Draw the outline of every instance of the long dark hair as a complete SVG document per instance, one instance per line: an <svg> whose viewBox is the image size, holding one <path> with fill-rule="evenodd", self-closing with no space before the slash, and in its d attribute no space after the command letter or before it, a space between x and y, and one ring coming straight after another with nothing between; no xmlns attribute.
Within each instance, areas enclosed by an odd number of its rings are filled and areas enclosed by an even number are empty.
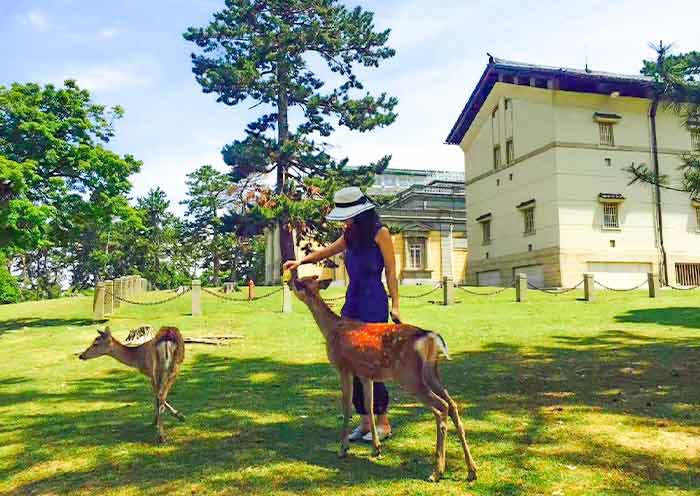
<svg viewBox="0 0 700 496"><path fill-rule="evenodd" d="M350 228L345 230L344 234L344 238L348 246L354 248L369 246L374 240L375 230L376 225L381 225L381 220L375 208L373 208L362 212L352 218L352 224Z"/></svg>

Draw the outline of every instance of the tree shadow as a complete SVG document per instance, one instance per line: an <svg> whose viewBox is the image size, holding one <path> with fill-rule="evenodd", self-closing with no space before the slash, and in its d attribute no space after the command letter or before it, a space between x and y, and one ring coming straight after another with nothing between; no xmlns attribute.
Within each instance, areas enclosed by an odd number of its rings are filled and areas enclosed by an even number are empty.
<svg viewBox="0 0 700 496"><path fill-rule="evenodd" d="M57 318L42 318L31 317L27 318L0 320L0 334L4 331L40 328L68 326L73 326L78 327L106 323L106 319L72 318L67 319Z"/></svg>
<svg viewBox="0 0 700 496"><path fill-rule="evenodd" d="M348 460L336 460L340 423L338 377L327 363L288 363L264 357L239 359L198 352L185 366L168 399L188 417L184 424L165 419L172 443L164 448L153 446L152 403L146 380L132 371L111 368L105 375L94 375L86 368L86 378L68 383L65 391L45 396L49 406L72 401L71 409L49 408L21 415L15 423L21 426L21 449L7 469L11 479L66 453L98 451L96 464L33 476L15 488L20 493L103 491L137 487L144 492L181 491L194 481L202 481L204 491L258 494L285 491L294 493L351 491L396 487L412 480L411 493L431 471L434 445L434 424L431 413L392 386L392 419L398 435L384 445L388 461L370 459L367 446L354 446ZM470 427L467 436L484 479L469 488L479 494L532 494L543 490L539 472L541 465L566 463L602 472L613 471L622 476L601 482L610 494L629 494L638 483L654 489L690 489L700 478L700 467L688 465L687 471L645 450L590 435L577 444L556 434L556 429L579 428L579 414L619 415L644 428L697 432L700 416L678 406L700 403L700 394L695 378L700 370L697 359L699 339L654 339L630 332L610 330L591 337L555 336L556 345L526 348L496 341L479 350L455 354L451 362L440 363L444 382L462 408L462 417ZM448 437L447 484L466 486L466 469L453 432ZM494 430L495 419L506 419L508 429ZM29 385L24 378L11 378L15 386ZM113 452L127 453L116 457L107 455ZM436 487L426 484L425 493Z"/></svg>
<svg viewBox="0 0 700 496"><path fill-rule="evenodd" d="M616 322L633 323L651 323L672 326L676 326L696 329L700 329L700 306L696 307L677 307L636 309L630 310L621 315L615 317Z"/></svg>

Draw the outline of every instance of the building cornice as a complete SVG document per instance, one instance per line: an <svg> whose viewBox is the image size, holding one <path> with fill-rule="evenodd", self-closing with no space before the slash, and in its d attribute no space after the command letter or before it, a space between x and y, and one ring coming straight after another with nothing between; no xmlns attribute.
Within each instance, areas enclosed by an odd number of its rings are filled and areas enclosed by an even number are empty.
<svg viewBox="0 0 700 496"><path fill-rule="evenodd" d="M562 141L552 141L515 159L510 163L496 170L493 169L478 175L471 179L467 179L465 184L468 186L502 171L516 166L531 158L542 154L554 148L581 149L603 151L621 151L628 152L649 153L649 148L642 146L630 146L620 145L612 146L587 143L582 143ZM658 153L677 156L688 152L688 150L669 148L659 148Z"/></svg>

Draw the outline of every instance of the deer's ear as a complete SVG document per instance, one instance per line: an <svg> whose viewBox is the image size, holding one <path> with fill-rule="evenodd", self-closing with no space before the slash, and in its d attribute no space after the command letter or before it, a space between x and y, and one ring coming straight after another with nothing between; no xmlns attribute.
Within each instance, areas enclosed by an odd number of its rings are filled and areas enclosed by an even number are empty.
<svg viewBox="0 0 700 496"><path fill-rule="evenodd" d="M325 290L326 289L329 287L332 281L332 279L324 279L319 282L319 286L320 288Z"/></svg>

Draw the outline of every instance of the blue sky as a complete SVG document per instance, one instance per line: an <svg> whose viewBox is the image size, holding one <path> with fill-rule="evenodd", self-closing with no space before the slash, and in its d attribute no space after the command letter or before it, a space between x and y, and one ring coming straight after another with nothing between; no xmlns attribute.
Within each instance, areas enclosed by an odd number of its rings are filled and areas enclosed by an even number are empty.
<svg viewBox="0 0 700 496"><path fill-rule="evenodd" d="M440 169L462 169L462 155L459 149L442 143L487 63L486 52L508 59L559 66L584 67L586 55L591 69L637 74L642 59L653 56L646 42L659 39L675 43L678 51L700 49L700 3L696 0L670 0L663 3L660 15L658 3L646 0L565 2L503 0L499 2L475 1L362 0L355 3L375 12L377 28L393 28L389 44L397 49L397 56L372 71L361 71L366 88L375 93L385 91L399 98L398 119L392 126L369 134L341 131L332 136L332 153L339 158L349 156L352 163L364 163L392 153L392 167ZM141 173L134 178L134 195L140 195L152 187L161 186L175 205L185 194L185 175L206 162L226 171L219 149L239 136L255 114L246 104L237 109L216 103L213 95L204 95L193 78L189 56L193 46L181 37L187 26L204 26L224 0L123 0L119 1L57 0L0 0L0 85L29 81L58 83L70 77L91 90L97 103L122 105L127 110L109 147L120 153L131 153L145 163Z"/></svg>

